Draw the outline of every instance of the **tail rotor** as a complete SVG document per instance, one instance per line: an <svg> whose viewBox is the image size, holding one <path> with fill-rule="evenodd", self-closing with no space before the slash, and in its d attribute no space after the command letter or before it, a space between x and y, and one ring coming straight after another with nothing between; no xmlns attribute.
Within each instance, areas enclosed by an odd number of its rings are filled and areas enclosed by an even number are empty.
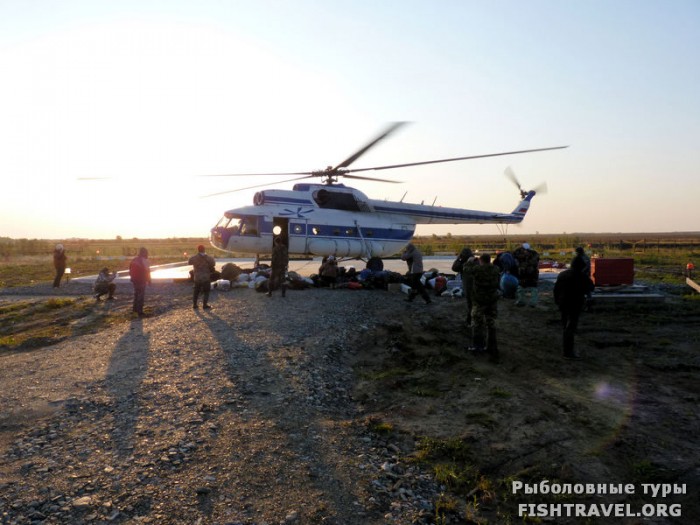
<svg viewBox="0 0 700 525"><path fill-rule="evenodd" d="M509 165L504 171L504 175L517 187L520 193L522 199L525 199L529 192L524 190L514 172ZM531 190L529 190L533 192L542 194L547 193L547 185L545 181L539 185Z"/></svg>

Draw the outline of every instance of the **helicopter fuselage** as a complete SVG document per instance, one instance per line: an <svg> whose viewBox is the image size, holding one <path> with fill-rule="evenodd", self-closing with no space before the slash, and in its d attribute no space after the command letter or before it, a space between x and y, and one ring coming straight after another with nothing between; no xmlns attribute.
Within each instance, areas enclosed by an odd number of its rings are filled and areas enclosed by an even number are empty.
<svg viewBox="0 0 700 525"><path fill-rule="evenodd" d="M223 217L211 231L211 244L224 251L240 254L253 254L270 253L274 237L282 236L291 255L331 255L348 258L388 257L397 253L413 238L417 224L439 224L482 223L512 224L522 222L535 191L529 192L512 213L499 213L370 199L362 191L339 184L332 185L299 183L290 190L266 190L255 193L253 205L226 211Z"/></svg>

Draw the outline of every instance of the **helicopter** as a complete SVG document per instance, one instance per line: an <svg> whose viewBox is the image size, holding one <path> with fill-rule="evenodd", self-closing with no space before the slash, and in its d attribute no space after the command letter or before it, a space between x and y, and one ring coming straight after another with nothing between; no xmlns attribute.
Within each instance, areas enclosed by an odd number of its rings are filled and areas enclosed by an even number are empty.
<svg viewBox="0 0 700 525"><path fill-rule="evenodd" d="M295 176L277 183L297 181L317 178L322 182L297 182L291 190L266 189L255 192L252 205L226 211L210 233L210 243L215 247L226 252L255 255L271 253L274 240L279 237L287 247L290 255L299 257L332 256L342 259L360 259L381 258L398 254L411 240L418 224L483 224L492 223L503 226L522 222L538 189L525 191L509 168L505 173L518 188L521 200L510 213L482 211L403 202L372 199L359 190L340 183L339 178L396 183L400 181L362 176L355 173L491 157L539 152L567 148L562 146L495 153L366 168L347 168L370 149L405 123L398 122L391 125L375 138L335 167L330 166L323 170L304 172L213 175L222 177L237 176ZM269 185L261 184L203 196L208 197Z"/></svg>

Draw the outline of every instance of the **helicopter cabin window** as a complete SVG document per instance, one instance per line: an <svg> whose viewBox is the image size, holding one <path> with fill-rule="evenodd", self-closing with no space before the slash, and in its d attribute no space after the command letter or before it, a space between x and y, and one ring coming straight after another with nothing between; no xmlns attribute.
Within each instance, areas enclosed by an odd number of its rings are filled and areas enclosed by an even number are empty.
<svg viewBox="0 0 700 525"><path fill-rule="evenodd" d="M345 234L348 236L354 236L356 235L355 230L354 228L348 228L345 230Z"/></svg>
<svg viewBox="0 0 700 525"><path fill-rule="evenodd" d="M298 224L294 224L293 227L293 232L296 234L301 234L303 230L303 229L302 225Z"/></svg>
<svg viewBox="0 0 700 525"><path fill-rule="evenodd" d="M315 235L317 235L321 232L320 231L318 227L313 227L312 229L312 233Z"/></svg>
<svg viewBox="0 0 700 525"><path fill-rule="evenodd" d="M320 208L334 209L348 211L361 211L359 206L353 194L341 192L336 192L325 189L321 189L313 192L313 198Z"/></svg>
<svg viewBox="0 0 700 525"><path fill-rule="evenodd" d="M334 228L333 231L333 235L337 236L340 235L340 229L338 228Z"/></svg>
<svg viewBox="0 0 700 525"><path fill-rule="evenodd" d="M367 230L365 231L364 232L364 236L367 237L373 237L373 231L371 230Z"/></svg>

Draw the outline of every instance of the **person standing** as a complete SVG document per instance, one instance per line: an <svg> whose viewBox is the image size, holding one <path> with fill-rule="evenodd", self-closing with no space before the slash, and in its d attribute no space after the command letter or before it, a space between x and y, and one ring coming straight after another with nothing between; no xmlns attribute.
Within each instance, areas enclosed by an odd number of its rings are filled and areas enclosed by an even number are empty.
<svg viewBox="0 0 700 525"><path fill-rule="evenodd" d="M198 253L189 259L188 263L193 266L193 280L194 284L193 291L193 309L198 309L198 299L201 292L202 297L202 305L203 309L211 309L211 306L208 304L211 287L212 274L215 270L215 262L214 258L206 254L204 244L197 247Z"/></svg>
<svg viewBox="0 0 700 525"><path fill-rule="evenodd" d="M482 254L479 258L479 264L473 268L472 274L473 278L473 310L472 314L474 346L470 349L476 352L484 351L484 346L491 362L499 363L499 353L497 342L495 321L497 317L497 307L500 273L498 268L493 265L489 254ZM483 344L486 339L486 345Z"/></svg>
<svg viewBox="0 0 700 525"><path fill-rule="evenodd" d="M411 288L407 301L412 302L419 293L427 305L432 302L421 280L423 273L423 258L422 253L413 243L409 243L405 249L401 256L402 260L407 261L411 261L408 276L408 283Z"/></svg>
<svg viewBox="0 0 700 525"><path fill-rule="evenodd" d="M528 294L529 296L529 306L535 307L538 301L539 256L539 255L528 243L524 243L513 252L513 256L517 262L519 286L517 292L516 306L525 306L528 302Z"/></svg>
<svg viewBox="0 0 700 525"><path fill-rule="evenodd" d="M574 348L574 339L581 312L585 304L587 295L593 290L593 283L586 274L583 258L574 258L571 267L558 275L553 292L554 299L560 311L563 330L563 353L565 358L574 359L581 358Z"/></svg>
<svg viewBox="0 0 700 525"><path fill-rule="evenodd" d="M55 277L53 283L53 288L57 288L60 287L60 283L63 276L65 274L67 258L65 252L64 246L60 243L56 245L53 254L53 262L55 270Z"/></svg>
<svg viewBox="0 0 700 525"><path fill-rule="evenodd" d="M148 315L144 313L145 291L147 284L151 284L151 280L150 265L148 259L149 253L145 247L140 247L138 254L130 263L129 269L130 279L134 288L133 312L140 317L147 317Z"/></svg>
<svg viewBox="0 0 700 525"><path fill-rule="evenodd" d="M470 248L466 247L461 250L451 269L460 273L461 275L463 294L467 303L467 311L466 322L467 330L471 335L472 325L473 293L473 269L478 263Z"/></svg>
<svg viewBox="0 0 700 525"><path fill-rule="evenodd" d="M282 297L286 296L286 285L285 280L289 262L288 249L282 238L279 236L274 239L271 261L271 274L268 283L268 290L267 295L271 297L274 290L281 288Z"/></svg>

